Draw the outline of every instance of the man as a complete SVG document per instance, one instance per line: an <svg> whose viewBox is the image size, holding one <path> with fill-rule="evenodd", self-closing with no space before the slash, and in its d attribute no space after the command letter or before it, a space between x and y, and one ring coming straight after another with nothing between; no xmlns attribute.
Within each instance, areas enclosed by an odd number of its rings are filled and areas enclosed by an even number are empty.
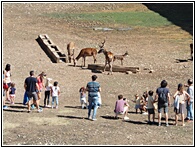
<svg viewBox="0 0 196 148"><path fill-rule="evenodd" d="M97 76L95 75L92 76L92 81L87 83L86 89L88 92L88 100L89 104L88 109L88 119L90 119L91 111L91 109L93 109L93 113L92 118L93 121L97 120L96 117L97 110L99 102L98 93L99 92L101 91L100 85L97 81L96 83Z"/></svg>
<svg viewBox="0 0 196 148"><path fill-rule="evenodd" d="M158 98L158 126L161 126L161 112L163 108L165 115L166 126L169 126L168 121L168 107L170 104L170 93L168 88L166 88L167 84L167 81L166 80L162 80L161 85L161 87L157 88L155 98L156 101Z"/></svg>
<svg viewBox="0 0 196 148"><path fill-rule="evenodd" d="M34 76L34 71L30 71L30 76L26 78L24 83L24 87L27 93L29 101L28 99L28 113L30 113L31 101L32 97L33 98L33 102L37 105L36 106L38 112L42 112L43 111L39 109L38 97L36 91L36 90L39 91L39 87L37 81L37 80Z"/></svg>
<svg viewBox="0 0 196 148"><path fill-rule="evenodd" d="M193 121L193 116L194 118L193 113L193 100L194 102L193 95L194 97L193 93L194 95L193 81L192 79L188 79L187 83L189 84L187 85L185 84L184 86L188 87L187 92L190 96L190 101L187 101L187 116L185 120L187 120L187 122L192 121Z"/></svg>

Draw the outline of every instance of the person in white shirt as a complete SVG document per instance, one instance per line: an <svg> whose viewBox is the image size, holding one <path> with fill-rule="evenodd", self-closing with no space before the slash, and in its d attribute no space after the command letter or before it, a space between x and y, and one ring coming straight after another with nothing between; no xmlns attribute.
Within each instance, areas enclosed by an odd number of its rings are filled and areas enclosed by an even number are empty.
<svg viewBox="0 0 196 148"><path fill-rule="evenodd" d="M58 85L58 83L56 80L54 83L54 86L51 87L51 91L52 101L52 110L54 107L54 102L56 102L56 104L55 108L57 109L58 107L59 101L58 103L58 98L60 94L60 89Z"/></svg>

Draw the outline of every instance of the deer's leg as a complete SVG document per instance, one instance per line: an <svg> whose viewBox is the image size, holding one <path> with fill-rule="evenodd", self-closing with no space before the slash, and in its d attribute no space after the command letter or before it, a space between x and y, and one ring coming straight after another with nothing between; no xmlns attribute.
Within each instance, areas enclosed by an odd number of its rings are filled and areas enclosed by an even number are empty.
<svg viewBox="0 0 196 148"><path fill-rule="evenodd" d="M97 56L93 55L94 61L95 64L97 60L96 61L96 57Z"/></svg>
<svg viewBox="0 0 196 148"><path fill-rule="evenodd" d="M84 68L85 66L85 58L87 57L84 57Z"/></svg>
<svg viewBox="0 0 196 148"><path fill-rule="evenodd" d="M123 67L123 60L121 60L121 64Z"/></svg>
<svg viewBox="0 0 196 148"><path fill-rule="evenodd" d="M112 74L112 64L110 62L109 65L111 76Z"/></svg>
<svg viewBox="0 0 196 148"><path fill-rule="evenodd" d="M105 72L106 67L107 63L107 61L105 61L105 64L103 72Z"/></svg>

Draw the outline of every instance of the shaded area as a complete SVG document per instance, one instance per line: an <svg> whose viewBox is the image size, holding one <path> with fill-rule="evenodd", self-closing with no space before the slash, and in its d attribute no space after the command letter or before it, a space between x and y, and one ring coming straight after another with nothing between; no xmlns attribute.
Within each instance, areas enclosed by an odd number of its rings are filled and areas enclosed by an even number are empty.
<svg viewBox="0 0 196 148"><path fill-rule="evenodd" d="M168 21L169 21L176 25L181 27L184 30L188 32L192 35L193 35L193 3L143 3L147 8L153 11L158 13L162 16L168 19Z"/></svg>

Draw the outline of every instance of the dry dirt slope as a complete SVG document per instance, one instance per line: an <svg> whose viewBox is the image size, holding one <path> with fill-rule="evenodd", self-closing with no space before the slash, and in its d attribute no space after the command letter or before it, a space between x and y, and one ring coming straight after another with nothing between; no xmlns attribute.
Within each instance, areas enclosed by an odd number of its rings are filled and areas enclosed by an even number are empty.
<svg viewBox="0 0 196 148"><path fill-rule="evenodd" d="M61 20L54 19L42 16L41 14L50 12L95 11L117 11L130 9L137 11L149 11L146 7L141 4L50 4L45 3L41 4L31 3L12 4L3 4L3 68L7 62L12 65L12 79L16 84L17 91L16 104L9 106L8 110L2 112L3 118L3 138L2 143L5 145L43 145L47 144L56 145L189 145L193 144L193 123L187 123L185 127L179 127L172 126L174 119L173 109L171 106L169 117L171 126L167 128L165 127L150 126L146 124L147 116L134 114L134 104L130 103L131 107L129 115L130 120L126 122L112 119L115 100L117 99L118 94L122 94L130 100L132 100L135 93L142 94L143 91L151 89L155 91L162 79L167 79L172 95L175 91L178 83L185 83L187 79L193 77L193 64L191 61L182 63L176 63L174 59L185 59L189 58L189 44L192 38L188 33L175 26L148 29L139 27L127 32L119 32L115 31L109 32L92 31L93 24L89 23L85 24L78 24ZM46 33L60 48L65 49L67 43L73 41L77 43L76 54L84 47L96 47L105 38L107 38L106 47L115 53L120 54L127 50L131 54L125 61L125 65L130 66L140 66L141 72L137 74L132 74L126 75L122 73L115 73L111 76L100 73L94 73L87 69L82 69L78 67L73 67L72 64L63 63L53 64L39 46L35 40L38 34ZM26 108L21 104L24 92L23 85L24 80L32 69L38 74L42 71L46 72L48 76L58 81L61 88L62 93L60 97L60 106L58 110L44 109L43 113L39 114L35 112L31 114L26 114ZM87 114L87 110L81 110L79 107L79 97L78 90L81 86L85 86L90 79L92 74L96 74L101 85L102 89L101 96L102 94L103 104L102 108L98 110L97 121L93 122L86 120ZM104 63L104 55L97 55L98 63ZM143 68L149 68L155 70L151 74ZM88 58L86 63L92 63L92 58ZM115 64L120 65L119 60Z"/></svg>

